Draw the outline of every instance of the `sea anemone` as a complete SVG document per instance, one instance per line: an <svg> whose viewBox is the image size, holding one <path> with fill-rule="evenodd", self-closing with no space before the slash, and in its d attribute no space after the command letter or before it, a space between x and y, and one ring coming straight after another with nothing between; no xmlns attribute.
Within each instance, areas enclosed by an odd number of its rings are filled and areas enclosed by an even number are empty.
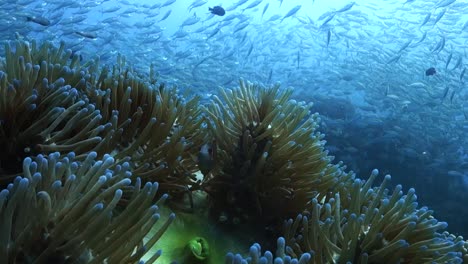
<svg viewBox="0 0 468 264"><path fill-rule="evenodd" d="M378 174L378 170L374 170L367 182L356 179L347 198L351 201L348 206L342 206L339 192L323 204L314 199L306 213L297 216L295 220L291 219L285 223L285 236L292 255L301 254L305 252L314 252L314 263L426 263L432 261L439 263L461 263L463 247L465 243L462 238L439 232L447 227L446 222L439 222L432 216L433 212L425 207L417 209L416 195L414 189L410 189L404 196L400 184L395 188L392 194L387 194L388 189L384 188L391 178L388 174L379 187L371 188L372 183Z"/></svg>
<svg viewBox="0 0 468 264"><path fill-rule="evenodd" d="M171 214L158 232L144 243L143 238L159 219L158 206L167 196L152 206L159 184L146 183L142 189L139 178L131 187L129 163L115 164L112 157L105 155L103 160L96 160L97 153L91 151L83 162L74 161L74 152L62 157L59 153L52 153L47 156L39 155L33 159L27 157L23 163L24 172L22 176L17 178L5 189L0 192L0 259L9 263L100 263L104 261L108 263L136 263L157 240L175 217ZM124 199L124 192L132 192L128 200ZM125 202L126 207L117 209L120 202ZM150 262L155 260L160 255L159 251Z"/></svg>
<svg viewBox="0 0 468 264"><path fill-rule="evenodd" d="M225 260L225 264L240 264L244 263L253 264L300 264L306 264L311 263L311 254L307 253L302 254L298 259L290 256L286 253L286 246L284 238L281 237L277 239L277 248L275 256L270 251L266 251L262 256L261 246L257 243L251 246L248 257L246 258L239 254L227 253Z"/></svg>
<svg viewBox="0 0 468 264"><path fill-rule="evenodd" d="M58 49L48 42L39 47L35 41L30 42L17 40L14 45L6 44L6 58L0 73L0 92L2 96L0 103L0 147L5 150L0 155L0 183L4 186L11 181L21 170L21 162L26 157L58 151L65 152L72 151L76 153L78 159L82 159L91 151L95 151L99 158L108 153L119 161L131 158L132 169L145 182L158 181L162 190L170 194L173 199L189 193L188 186L195 183L192 175L197 169L195 157L202 143L201 118L198 97L186 98L180 95L175 87L167 88L163 84L157 85L154 77L147 82L140 78L125 62L119 55L118 62L111 70L107 67L100 69L98 58L80 66L79 59L69 50L65 50L63 41Z"/></svg>
<svg viewBox="0 0 468 264"><path fill-rule="evenodd" d="M290 217L302 211L312 198L322 199L332 192L338 190L353 178L353 173L344 173L342 165L331 165L332 159L324 149L323 135L316 131L318 118L318 114L311 114L309 110L311 105L290 100L292 90L280 90L278 85L266 88L240 80L240 88L232 90L221 90L222 99L213 95L213 101L206 109L208 127L216 142L217 148L216 166L210 174L204 178L203 185L204 189L212 198L214 216L221 221L233 224L260 219L266 224Z"/></svg>
<svg viewBox="0 0 468 264"><path fill-rule="evenodd" d="M9 44L5 45L6 58L0 72L0 147L2 151L0 155L0 186L4 186L13 179L16 174L21 172L21 163L25 157L34 156L40 153L48 153L56 151L68 152L73 151L79 156L92 150L100 142L102 134L98 126L101 117L98 110L83 97L77 89L83 84L82 79L85 72L74 69L78 63L75 59L69 60L70 52L63 52L63 44L57 49L47 42L38 48L35 42L29 43L22 41L16 41L14 46Z"/></svg>
<svg viewBox="0 0 468 264"><path fill-rule="evenodd" d="M94 60L89 67L89 78L86 88L82 90L101 112L102 118L111 124L107 129L112 135L107 142L101 144L108 146L105 151L110 151L115 159L119 160L127 157L131 158L134 171L143 181L158 181L162 190L175 198L188 193L188 185L194 184L192 174L198 170L194 159L202 143L201 122L199 100L196 96L189 98L180 95L176 87L169 87L157 83L151 71L149 81L142 77L126 64L123 56L119 56L116 65L99 69L99 59Z"/></svg>

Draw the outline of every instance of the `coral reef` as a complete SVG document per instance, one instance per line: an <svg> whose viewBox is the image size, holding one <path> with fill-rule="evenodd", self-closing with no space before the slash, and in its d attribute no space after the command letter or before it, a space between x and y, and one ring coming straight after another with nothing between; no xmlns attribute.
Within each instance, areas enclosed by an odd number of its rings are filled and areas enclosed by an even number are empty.
<svg viewBox="0 0 468 264"><path fill-rule="evenodd" d="M207 107L209 129L217 143L217 163L211 174L205 178L202 187L212 197L214 213L221 221L233 224L261 219L263 225L290 217L302 211L312 198L324 199L331 192L337 192L348 181L352 180L352 173L345 173L342 165L331 165L331 158L324 149L323 135L316 131L318 116L309 112L311 104L307 105L290 99L292 90L280 90L278 85L266 88L240 80L240 89L228 90L221 90L222 99L215 96L212 103Z"/></svg>

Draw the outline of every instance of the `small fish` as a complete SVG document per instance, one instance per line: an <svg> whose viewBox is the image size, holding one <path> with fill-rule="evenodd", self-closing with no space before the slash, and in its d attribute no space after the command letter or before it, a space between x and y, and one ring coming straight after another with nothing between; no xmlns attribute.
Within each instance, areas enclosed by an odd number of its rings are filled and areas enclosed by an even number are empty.
<svg viewBox="0 0 468 264"><path fill-rule="evenodd" d="M404 45L403 43L403 45L399 50L397 53L399 53L406 49L410 44L411 44L412 40L407 41Z"/></svg>
<svg viewBox="0 0 468 264"><path fill-rule="evenodd" d="M464 68L461 73L460 76L459 80L460 78L460 81L461 83L466 70L466 68Z"/></svg>
<svg viewBox="0 0 468 264"><path fill-rule="evenodd" d="M450 103L453 103L453 99L455 94L455 91L452 91L450 98Z"/></svg>
<svg viewBox="0 0 468 264"><path fill-rule="evenodd" d="M297 54L297 69L299 69L300 65L300 51L298 51Z"/></svg>
<svg viewBox="0 0 468 264"><path fill-rule="evenodd" d="M440 8L445 7L455 2L457 0L445 0L437 4L436 8Z"/></svg>
<svg viewBox="0 0 468 264"><path fill-rule="evenodd" d="M268 77L267 84L270 84L272 77L273 71L274 70L270 69L269 76Z"/></svg>
<svg viewBox="0 0 468 264"><path fill-rule="evenodd" d="M453 52L451 52L447 60L445 68L447 70L449 64L450 64L453 54Z"/></svg>
<svg viewBox="0 0 468 264"><path fill-rule="evenodd" d="M179 30L175 32L172 36L173 37L176 39L179 38L183 38L189 35L190 34L186 31L182 29L179 29Z"/></svg>
<svg viewBox="0 0 468 264"><path fill-rule="evenodd" d="M434 52L439 53L442 49L443 51L443 49L445 45L445 38L443 35L442 38L431 51L432 52Z"/></svg>
<svg viewBox="0 0 468 264"><path fill-rule="evenodd" d="M197 14L194 14L194 16L188 18L184 21L180 27L190 26L195 24L201 19L195 15Z"/></svg>
<svg viewBox="0 0 468 264"><path fill-rule="evenodd" d="M47 19L43 17L33 17L27 16L26 18L28 22L33 22L43 26L48 26L50 25L50 21Z"/></svg>
<svg viewBox="0 0 468 264"><path fill-rule="evenodd" d="M286 18L287 18L295 14L301 9L301 5L298 5L294 7L284 16L283 17L281 20L281 22Z"/></svg>
<svg viewBox="0 0 468 264"><path fill-rule="evenodd" d="M390 64L391 63L396 62L401 58L401 54L399 54L389 59L386 64Z"/></svg>
<svg viewBox="0 0 468 264"><path fill-rule="evenodd" d="M431 67L425 71L425 75L427 76L431 76L436 74L436 69L433 67Z"/></svg>
<svg viewBox="0 0 468 264"><path fill-rule="evenodd" d="M163 21L168 18L172 11L173 10L168 10L165 14L159 21L159 22Z"/></svg>
<svg viewBox="0 0 468 264"><path fill-rule="evenodd" d="M264 0L259 0L252 2L252 3L242 10L242 11L246 11L245 10L253 8L259 5Z"/></svg>
<svg viewBox="0 0 468 264"><path fill-rule="evenodd" d="M207 38L207 40L211 38L217 34L220 30L220 27L218 27L214 29Z"/></svg>
<svg viewBox="0 0 468 264"><path fill-rule="evenodd" d="M246 58L248 58L252 52L254 47L253 43L252 43L248 51Z"/></svg>
<svg viewBox="0 0 468 264"><path fill-rule="evenodd" d="M451 70L452 71L458 68L462 63L462 56L460 56L454 66Z"/></svg>
<svg viewBox="0 0 468 264"><path fill-rule="evenodd" d="M468 28L468 21L466 21L463 26L462 28L462 32L463 31Z"/></svg>
<svg viewBox="0 0 468 264"><path fill-rule="evenodd" d="M327 33L327 46L328 48L331 38L331 30L329 29Z"/></svg>
<svg viewBox="0 0 468 264"><path fill-rule="evenodd" d="M160 8L164 7L169 6L176 2L176 0L168 0L160 6Z"/></svg>
<svg viewBox="0 0 468 264"><path fill-rule="evenodd" d="M423 22L420 26L420 28L426 24L429 20L431 16L431 13L428 13L425 18Z"/></svg>
<svg viewBox="0 0 468 264"><path fill-rule="evenodd" d="M245 32L239 44L240 45L244 45L242 44L246 41L247 37L247 32Z"/></svg>
<svg viewBox="0 0 468 264"><path fill-rule="evenodd" d="M250 0L239 0L238 2L234 4L235 8L236 8L248 2Z"/></svg>
<svg viewBox="0 0 468 264"><path fill-rule="evenodd" d="M210 143L204 144L201 148L198 154L198 166L200 170L201 173L205 176L206 176L211 172L215 165L216 161L217 146L215 141L214 139L212 143Z"/></svg>
<svg viewBox="0 0 468 264"><path fill-rule="evenodd" d="M354 6L355 2L352 2L348 4L342 8L336 11L338 13L344 12L349 10Z"/></svg>
<svg viewBox="0 0 468 264"><path fill-rule="evenodd" d="M209 10L212 14L220 16L224 16L225 14L225 10L220 6L214 6L213 8L209 8Z"/></svg>
<svg viewBox="0 0 468 264"><path fill-rule="evenodd" d="M443 17L446 11L446 9L445 9L439 13L436 18L434 22L433 26L435 26L439 20Z"/></svg>
<svg viewBox="0 0 468 264"><path fill-rule="evenodd" d="M425 31L423 35L419 41L415 43L415 45L420 43L425 40L425 39L427 35L427 31Z"/></svg>
<svg viewBox="0 0 468 264"><path fill-rule="evenodd" d="M112 13L117 11L120 10L120 6L111 6L111 7L103 9L102 12L103 13Z"/></svg>
<svg viewBox="0 0 468 264"><path fill-rule="evenodd" d="M262 19L263 17L263 16L267 10L269 6L269 3L267 3L264 8L262 14Z"/></svg>
<svg viewBox="0 0 468 264"><path fill-rule="evenodd" d="M199 7L207 3L209 1L203 0L197 0L193 2L189 7L189 11L190 13L192 9L198 7Z"/></svg>
<svg viewBox="0 0 468 264"><path fill-rule="evenodd" d="M269 22L279 20L277 19L281 18L281 15L275 14L276 15L271 16L269 20L267 21Z"/></svg>
<svg viewBox="0 0 468 264"><path fill-rule="evenodd" d="M80 31L76 31L75 34L79 35L86 38L95 39L97 38L97 34L93 32L86 32Z"/></svg>
<svg viewBox="0 0 468 264"><path fill-rule="evenodd" d="M419 82L414 82L416 83L413 83L407 86L414 88L424 88L427 86L423 83Z"/></svg>
<svg viewBox="0 0 468 264"><path fill-rule="evenodd" d="M328 17L327 18L321 25L320 28L322 28L329 22L333 19L336 13L334 13Z"/></svg>
<svg viewBox="0 0 468 264"><path fill-rule="evenodd" d="M236 33L246 28L249 24L249 22L245 22L245 23L240 24L235 27L233 33Z"/></svg>
<svg viewBox="0 0 468 264"><path fill-rule="evenodd" d="M446 41L445 42L445 38L443 35L441 42L441 44L439 50L437 50L437 54L438 53L444 49Z"/></svg>
<svg viewBox="0 0 468 264"><path fill-rule="evenodd" d="M449 91L449 88L448 84L445 88L441 99L442 99L442 101L445 99Z"/></svg>

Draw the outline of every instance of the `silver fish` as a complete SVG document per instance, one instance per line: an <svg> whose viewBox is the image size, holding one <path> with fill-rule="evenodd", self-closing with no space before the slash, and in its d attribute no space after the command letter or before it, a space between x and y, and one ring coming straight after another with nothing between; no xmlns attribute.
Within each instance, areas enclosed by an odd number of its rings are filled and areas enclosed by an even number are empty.
<svg viewBox="0 0 468 264"><path fill-rule="evenodd" d="M421 27L425 25L429 20L431 16L431 13L428 13L425 18L423 22L420 26Z"/></svg>
<svg viewBox="0 0 468 264"><path fill-rule="evenodd" d="M459 56L459 57L453 68L450 70L452 71L458 68L462 63L462 56Z"/></svg>
<svg viewBox="0 0 468 264"><path fill-rule="evenodd" d="M348 4L342 8L336 11L338 13L344 12L349 10L354 6L355 2L352 2Z"/></svg>
<svg viewBox="0 0 468 264"><path fill-rule="evenodd" d="M80 31L76 31L75 34L79 35L86 38L95 39L97 38L97 34L94 32L88 32Z"/></svg>
<svg viewBox="0 0 468 264"><path fill-rule="evenodd" d="M49 20L43 17L32 17L28 16L26 17L27 21L33 22L40 25L45 26L49 26L51 24Z"/></svg>
<svg viewBox="0 0 468 264"><path fill-rule="evenodd" d="M440 8L445 7L455 2L457 0L445 0L443 1L438 3L436 7L436 8Z"/></svg>
<svg viewBox="0 0 468 264"><path fill-rule="evenodd" d="M173 10L168 10L165 14L159 21L159 22L163 21L168 18L172 11Z"/></svg>
<svg viewBox="0 0 468 264"><path fill-rule="evenodd" d="M267 3L264 8L262 14L262 19L263 17L263 16L267 10L269 6L269 3Z"/></svg>
<svg viewBox="0 0 468 264"><path fill-rule="evenodd" d="M281 22L286 18L290 17L297 13L301 8L301 5L298 5L294 7L284 16L283 17L281 20Z"/></svg>
<svg viewBox="0 0 468 264"><path fill-rule="evenodd" d="M464 68L461 73L459 79L461 83L466 70L466 68Z"/></svg>

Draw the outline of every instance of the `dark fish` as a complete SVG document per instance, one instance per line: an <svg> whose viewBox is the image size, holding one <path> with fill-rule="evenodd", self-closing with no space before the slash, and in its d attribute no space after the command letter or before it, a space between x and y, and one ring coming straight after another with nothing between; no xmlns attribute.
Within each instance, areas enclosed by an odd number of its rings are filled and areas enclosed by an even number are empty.
<svg viewBox="0 0 468 264"><path fill-rule="evenodd" d="M214 6L213 8L209 8L209 10L212 14L220 16L224 16L225 14L225 10L220 6Z"/></svg>
<svg viewBox="0 0 468 264"><path fill-rule="evenodd" d="M216 160L217 145L215 140L213 140L211 144L208 143L203 145L200 150L198 154L198 166L201 172L204 176L207 176L215 166Z"/></svg>
<svg viewBox="0 0 468 264"><path fill-rule="evenodd" d="M435 75L436 73L436 69L433 67L431 67L425 71L426 76L428 76Z"/></svg>
<svg viewBox="0 0 468 264"><path fill-rule="evenodd" d="M26 17L27 21L32 22L39 24L43 26L48 26L50 25L50 21L47 19L43 17L32 17L28 16Z"/></svg>

